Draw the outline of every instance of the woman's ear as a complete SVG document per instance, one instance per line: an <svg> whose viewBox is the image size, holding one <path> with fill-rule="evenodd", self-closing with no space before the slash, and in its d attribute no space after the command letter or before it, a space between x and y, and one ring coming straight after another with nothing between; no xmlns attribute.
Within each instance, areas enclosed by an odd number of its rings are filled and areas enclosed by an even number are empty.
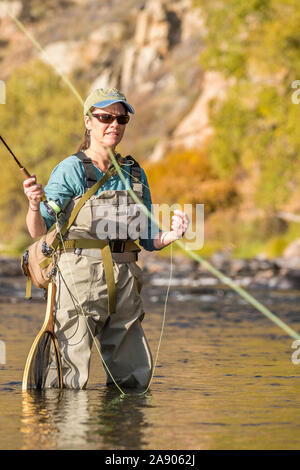
<svg viewBox="0 0 300 470"><path fill-rule="evenodd" d="M90 130L91 126L91 120L89 116L87 115L85 115L84 118L85 125L86 129Z"/></svg>

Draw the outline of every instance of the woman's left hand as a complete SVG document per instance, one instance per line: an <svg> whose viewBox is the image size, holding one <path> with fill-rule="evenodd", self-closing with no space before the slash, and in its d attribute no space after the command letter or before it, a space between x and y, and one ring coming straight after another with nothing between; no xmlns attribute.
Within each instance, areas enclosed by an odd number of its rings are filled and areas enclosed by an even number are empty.
<svg viewBox="0 0 300 470"><path fill-rule="evenodd" d="M158 237L154 240L154 244L155 248L159 250L167 246L173 242L179 239L183 236L187 229L189 225L189 220L187 215L183 212L179 210L175 210L172 218L171 227L171 231L165 232L159 232Z"/></svg>
<svg viewBox="0 0 300 470"><path fill-rule="evenodd" d="M183 238L182 237L186 231L189 225L189 219L187 215L183 212L179 210L175 210L173 215L172 218L171 228L171 232L174 238L174 241L178 239Z"/></svg>

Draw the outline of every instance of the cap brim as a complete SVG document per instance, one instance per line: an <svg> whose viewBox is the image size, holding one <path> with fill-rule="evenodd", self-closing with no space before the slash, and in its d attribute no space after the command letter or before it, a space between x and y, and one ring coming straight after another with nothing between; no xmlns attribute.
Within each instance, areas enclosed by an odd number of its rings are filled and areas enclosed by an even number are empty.
<svg viewBox="0 0 300 470"><path fill-rule="evenodd" d="M131 114L135 114L134 108L126 101L122 100L116 100L110 99L112 100L105 100L95 103L97 104L92 105L97 108L104 108L111 105L112 104L119 102L125 105L128 110Z"/></svg>

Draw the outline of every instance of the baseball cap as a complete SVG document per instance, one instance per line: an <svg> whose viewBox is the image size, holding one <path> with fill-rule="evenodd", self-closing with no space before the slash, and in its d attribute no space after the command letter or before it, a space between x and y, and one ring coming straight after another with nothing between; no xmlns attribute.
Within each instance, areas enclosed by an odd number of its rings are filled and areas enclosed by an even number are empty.
<svg viewBox="0 0 300 470"><path fill-rule="evenodd" d="M103 108L117 102L123 103L127 108L129 112L133 114L135 113L134 109L127 101L125 95L115 88L100 88L91 92L84 103L84 116L88 111L93 106L97 108Z"/></svg>

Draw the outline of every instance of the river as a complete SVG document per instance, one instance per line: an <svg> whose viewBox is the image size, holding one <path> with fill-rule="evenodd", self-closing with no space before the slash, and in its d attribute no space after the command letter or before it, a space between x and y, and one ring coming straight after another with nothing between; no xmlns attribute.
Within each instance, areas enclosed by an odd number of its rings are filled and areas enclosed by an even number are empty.
<svg viewBox="0 0 300 470"><path fill-rule="evenodd" d="M23 300L25 284L21 277L1 278L0 307L0 338L6 345L5 361L0 366L0 402L1 416L0 449L82 449L159 450L282 449L298 449L300 437L299 413L300 365L292 363L292 338L250 305L235 292L204 275L200 282L186 282L188 276L176 276L176 268L170 290L162 340L152 385L146 395L129 394L122 397L118 391L105 387L105 375L97 350L93 350L90 379L86 390L76 391L69 390L22 393L21 384L24 365L30 346L43 321L46 306L36 289L31 302ZM161 331L165 297L168 285L168 264L163 272L155 268L148 274L143 291L144 306L147 313L143 325L155 359ZM262 288L249 290L261 302L297 332L300 326L299 304L300 294L299 290Z"/></svg>

